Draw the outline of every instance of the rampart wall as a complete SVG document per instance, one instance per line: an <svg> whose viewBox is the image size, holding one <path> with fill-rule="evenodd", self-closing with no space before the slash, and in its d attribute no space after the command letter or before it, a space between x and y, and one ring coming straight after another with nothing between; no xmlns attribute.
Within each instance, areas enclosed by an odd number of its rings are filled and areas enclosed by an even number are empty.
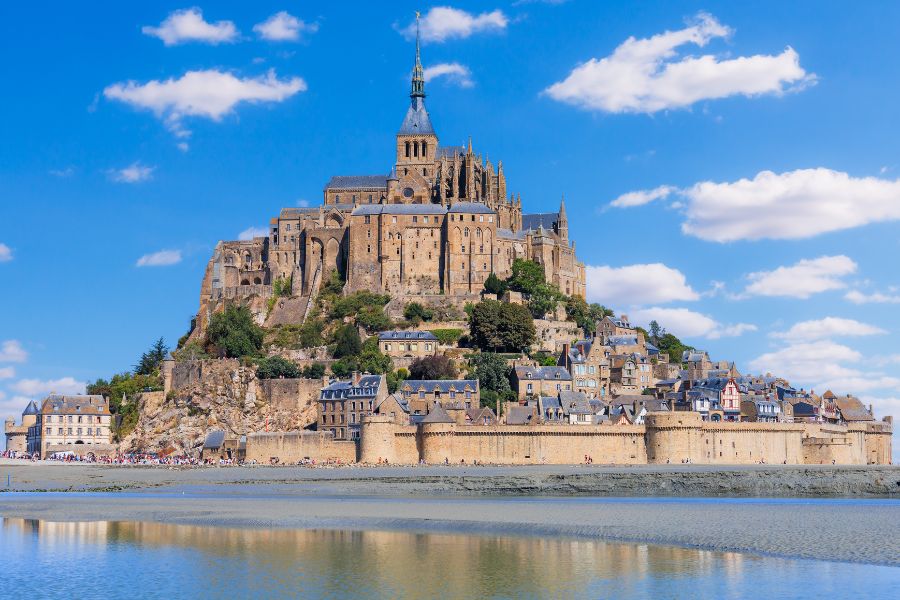
<svg viewBox="0 0 900 600"><path fill-rule="evenodd" d="M318 463L327 462L352 463L357 461L356 443L348 441L335 441L331 432L303 432L256 433L247 435L246 456L245 460L260 463L268 463L274 459L282 463L296 463L302 460L313 460Z"/></svg>

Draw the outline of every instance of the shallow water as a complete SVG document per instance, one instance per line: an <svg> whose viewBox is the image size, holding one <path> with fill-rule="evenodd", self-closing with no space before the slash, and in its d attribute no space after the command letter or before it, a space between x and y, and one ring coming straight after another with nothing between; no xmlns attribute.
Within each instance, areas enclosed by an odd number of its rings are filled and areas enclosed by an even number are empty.
<svg viewBox="0 0 900 600"><path fill-rule="evenodd" d="M553 538L370 531L276 530L243 529L128 522L59 522L5 518L0 525L0 597L148 598L269 597L337 598L750 598L845 597L900 598L900 568L779 558L661 546Z"/></svg>

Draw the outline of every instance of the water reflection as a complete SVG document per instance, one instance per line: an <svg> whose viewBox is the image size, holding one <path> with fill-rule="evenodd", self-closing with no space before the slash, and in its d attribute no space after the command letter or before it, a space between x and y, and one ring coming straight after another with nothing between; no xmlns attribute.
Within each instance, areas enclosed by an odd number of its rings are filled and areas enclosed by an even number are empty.
<svg viewBox="0 0 900 600"><path fill-rule="evenodd" d="M121 595L126 590L140 591L141 597L273 597L289 595L308 597L571 597L720 596L724 597L792 595L784 582L808 579L810 564L816 567L815 591L820 594L846 591L848 571L863 569L873 586L880 568L896 583L896 568L800 561L641 544L606 543L589 540L369 531L258 530L127 522L55 522L6 518L2 522L0 548L4 557L4 576L0 592L31 588L33 567L72 567L67 578L50 577L40 589L49 596ZM804 594L814 591L804 584Z"/></svg>

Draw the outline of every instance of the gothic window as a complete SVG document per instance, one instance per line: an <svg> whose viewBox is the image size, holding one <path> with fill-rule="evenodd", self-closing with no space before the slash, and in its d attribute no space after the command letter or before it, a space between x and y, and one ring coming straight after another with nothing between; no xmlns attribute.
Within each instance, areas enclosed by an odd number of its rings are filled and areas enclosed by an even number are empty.
<svg viewBox="0 0 900 600"><path fill-rule="evenodd" d="M477 228L476 231L476 237L480 239L482 236L482 232L480 228Z"/></svg>
<svg viewBox="0 0 900 600"><path fill-rule="evenodd" d="M427 157L427 142L423 141L422 144L422 155L423 157ZM423 174L425 174L424 171Z"/></svg>
<svg viewBox="0 0 900 600"><path fill-rule="evenodd" d="M418 142L414 142L413 145L414 157L418 157L419 155L419 146Z"/></svg>
<svg viewBox="0 0 900 600"><path fill-rule="evenodd" d="M469 237L469 229L467 226L464 230L464 237Z"/></svg>
<svg viewBox="0 0 900 600"><path fill-rule="evenodd" d="M408 158L410 157L410 142L406 141L408 142L405 142L405 157Z"/></svg>

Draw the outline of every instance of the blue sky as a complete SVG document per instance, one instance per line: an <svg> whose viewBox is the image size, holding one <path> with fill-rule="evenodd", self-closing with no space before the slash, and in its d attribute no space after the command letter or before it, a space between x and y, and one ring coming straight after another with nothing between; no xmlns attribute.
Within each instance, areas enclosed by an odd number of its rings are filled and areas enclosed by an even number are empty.
<svg viewBox="0 0 900 600"><path fill-rule="evenodd" d="M900 350L897 345L900 274L896 265L900 208L899 39L891 26L900 16L898 3L790 3L644 2L635 5L574 1L422 4L219 2L207 5L115 3L5 3L0 10L4 90L0 120L0 412L19 413L24 401L53 391L76 391L87 381L128 369L156 337L175 343L197 308L200 278L215 242L264 225L281 207L320 202L323 184L334 174L387 173L392 163L394 134L405 112L414 50L408 31L416 7L423 11L423 62L429 73L427 104L442 144L459 144L471 134L476 150L503 164L510 191L521 194L526 211L554 210L564 193L579 256L588 266L589 300L601 301L643 323L654 317L688 342L749 372L776 371L802 387L861 395L881 414L900 413Z"/></svg>

